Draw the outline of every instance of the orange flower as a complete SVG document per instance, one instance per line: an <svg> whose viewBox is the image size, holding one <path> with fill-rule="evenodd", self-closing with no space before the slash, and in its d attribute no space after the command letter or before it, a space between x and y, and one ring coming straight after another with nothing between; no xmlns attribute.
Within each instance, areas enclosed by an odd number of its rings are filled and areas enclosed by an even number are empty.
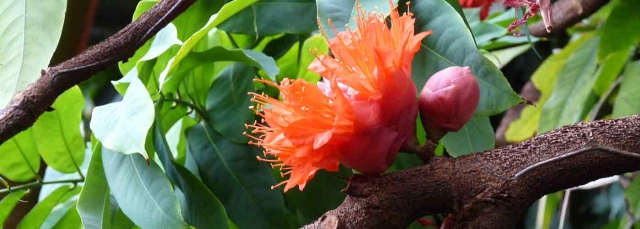
<svg viewBox="0 0 640 229"><path fill-rule="evenodd" d="M283 175L290 175L289 179L275 186L286 184L285 191L298 185L301 191L319 169L337 171L339 162L366 175L375 175L383 173L393 162L400 147L415 140L415 123L418 107L416 97L416 88L411 79L411 63L415 52L419 50L421 40L431 32L424 32L414 35L414 20L410 14L399 15L395 6L390 13L391 29L386 25L384 15L367 14L358 6L357 29L336 33L336 37L328 41L335 58L325 55L320 56L310 65L309 69L321 75L325 79L316 86L301 80L283 80L280 85L271 84L281 91L282 101L262 95L254 94L254 101L258 103L256 111L267 125L257 123L249 126L254 128L253 133L259 134L253 143L265 148L265 154L274 155L277 159L260 159L280 168Z"/></svg>

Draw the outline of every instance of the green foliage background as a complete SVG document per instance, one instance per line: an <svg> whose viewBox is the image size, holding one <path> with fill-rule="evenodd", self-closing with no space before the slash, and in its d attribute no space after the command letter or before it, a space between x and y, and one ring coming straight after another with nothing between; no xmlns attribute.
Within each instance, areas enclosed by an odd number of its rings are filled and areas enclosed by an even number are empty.
<svg viewBox="0 0 640 229"><path fill-rule="evenodd" d="M0 191L6 194L0 202L0 224L4 223L14 208L32 187L43 186L38 204L24 218L17 228L297 228L312 221L340 204L346 195L340 192L352 171L344 167L337 173L319 172L302 193L296 189L283 193L281 188L269 188L283 180L278 171L255 159L262 151L246 142L244 125L256 120L248 92L265 93L276 98L278 92L273 87L252 81L257 78L277 82L285 78L300 78L314 83L321 77L305 69L315 57L310 51L329 52L326 42L319 32L317 18L325 31L331 31L326 22L330 17L339 31L343 25L354 25L355 0L245 0L225 1L199 0L143 46L127 62L118 64L123 78L111 83L123 100L94 108L78 86L70 89L56 100L53 111L42 116L35 125L0 146L0 174L4 180L32 183ZM505 137L511 142L519 142L553 129L580 121L620 117L640 113L640 90L635 89L640 76L637 45L640 40L640 9L634 0L614 0L579 26L568 30L569 41L557 47L559 51L547 57L530 78L542 95L536 106L526 106L521 117L509 126ZM470 66L480 85L481 99L473 119L459 131L445 136L439 149L454 157L491 149L495 146L495 134L490 118L523 101L500 70L542 40L528 36L514 37L506 31L516 12L512 10L495 11L487 20L479 21L479 9L462 9L456 0L412 1L410 10L416 17L416 31L434 31L424 41L413 62L413 79L419 90L433 73L450 66ZM0 1L0 12L25 11L26 15L0 14L0 82L0 105L4 106L15 93L37 78L37 70L45 68L56 47L66 7L65 1L58 0L50 5L34 4L32 0ZM628 220L621 210L630 209L636 218L640 218L640 179L635 179L624 189L617 183L597 186L608 195L587 195L603 222L582 223L568 222L567 228L624 228ZM555 193L536 205L523 220L522 228L532 228L531 220L542 219L543 228L556 228L562 193ZM416 156L401 154L389 172L420 166ZM388 0L362 0L358 2L367 11L389 12ZM86 106L93 108L88 132L81 131L82 111ZM156 4L158 0L143 0L138 3L133 20ZM43 159L47 167L45 177L37 175ZM418 138L424 143L425 133L418 121ZM24 25L8 23L13 18ZM406 12L405 3L395 2ZM626 198L628 206L619 203ZM423 228L414 223L410 228ZM542 214L533 214L540 207Z"/></svg>

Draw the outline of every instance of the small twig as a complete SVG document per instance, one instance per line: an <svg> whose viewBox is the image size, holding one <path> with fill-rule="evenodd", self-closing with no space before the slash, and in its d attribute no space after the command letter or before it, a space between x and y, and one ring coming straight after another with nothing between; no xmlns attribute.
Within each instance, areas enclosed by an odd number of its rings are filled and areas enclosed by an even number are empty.
<svg viewBox="0 0 640 229"><path fill-rule="evenodd" d="M562 205L561 213L559 221L559 229L563 229L565 224L565 221L567 213L567 208L568 208L571 191L571 189L567 189L565 192L565 193Z"/></svg>
<svg viewBox="0 0 640 229"><path fill-rule="evenodd" d="M591 147L574 151L569 153L546 160L539 162L524 169L517 173L512 179L517 179L523 175L538 167L554 162L563 160L583 153L594 152L603 152L611 154L621 155L622 156L629 157L640 160L640 155L626 151L622 151L607 147L601 146L594 146L596 147Z"/></svg>
<svg viewBox="0 0 640 229"><path fill-rule="evenodd" d="M206 111L203 110L196 105L188 101L183 100L179 99L167 98L162 97L162 98L157 101L160 102L174 102L178 104L184 105L194 110L200 115L203 117L206 117Z"/></svg>
<svg viewBox="0 0 640 229"><path fill-rule="evenodd" d="M612 84L607 91L603 94L598 102L594 107L589 114L589 121L597 120L596 119L598 114L601 108L606 102L614 90L621 82L623 77L618 77Z"/></svg>
<svg viewBox="0 0 640 229"><path fill-rule="evenodd" d="M428 141L423 145L422 146L404 147L400 150L402 151L409 154L414 154L420 158L422 162L426 164L427 163L432 159L435 154L435 150L437 146L434 141L430 140L426 140Z"/></svg>
<svg viewBox="0 0 640 229"><path fill-rule="evenodd" d="M75 185L80 182L84 182L85 181L84 177L79 179L69 179L65 180L49 181L42 182L40 181L36 181L29 183L8 188L0 190L0 194L7 193L19 190L28 189L35 187L52 184L71 183Z"/></svg>

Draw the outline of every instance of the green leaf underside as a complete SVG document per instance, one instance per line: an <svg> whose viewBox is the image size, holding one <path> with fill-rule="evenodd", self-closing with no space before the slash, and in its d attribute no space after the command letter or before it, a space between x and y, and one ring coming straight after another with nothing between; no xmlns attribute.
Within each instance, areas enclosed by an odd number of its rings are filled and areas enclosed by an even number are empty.
<svg viewBox="0 0 640 229"><path fill-rule="evenodd" d="M148 158L145 146L147 133L153 122L154 112L153 102L150 97L145 87L138 78L133 78L122 101L101 106L94 108L90 126L96 137L102 142L103 146L113 151L126 154L138 153Z"/></svg>
<svg viewBox="0 0 640 229"><path fill-rule="evenodd" d="M0 4L0 47L0 90L0 107L5 107L16 93L25 88L29 84L34 82L41 76L40 71L46 68L56 48L61 35L66 8L66 0L50 0L46 1L34 0L2 0Z"/></svg>
<svg viewBox="0 0 640 229"><path fill-rule="evenodd" d="M131 154L127 155L115 152L103 147L102 152L102 156L105 173L112 194L115 198L123 212L137 225L143 228L171 229L190 228L184 221L180 212L180 206L169 181L166 176L160 168L155 162L147 162L140 154Z"/></svg>
<svg viewBox="0 0 640 229"><path fill-rule="evenodd" d="M482 55L476 47L471 33L466 27L462 18L445 0L433 0L431 1L417 1L412 3L411 9L416 19L416 32L433 30L433 34L429 35L423 40L421 49L415 56L413 63L413 71L412 76L417 87L421 88L432 74L451 66L470 66L480 85L481 98L475 115L491 115L499 113L522 101L518 94L514 92L498 68Z"/></svg>
<svg viewBox="0 0 640 229"><path fill-rule="evenodd" d="M256 160L256 156L260 155L258 148L242 144L237 144L228 140L211 128L210 123L204 122L191 128L187 134L188 150L195 160L204 184L221 200L231 220L241 228L288 228L286 220L289 214L284 205L284 199L280 188L274 191L269 187L277 183L266 163Z"/></svg>

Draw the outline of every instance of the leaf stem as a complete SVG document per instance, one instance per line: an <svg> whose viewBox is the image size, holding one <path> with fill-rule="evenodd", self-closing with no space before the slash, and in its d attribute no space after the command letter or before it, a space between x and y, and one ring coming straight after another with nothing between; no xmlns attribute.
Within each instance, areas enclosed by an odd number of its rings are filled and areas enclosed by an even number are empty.
<svg viewBox="0 0 640 229"><path fill-rule="evenodd" d="M179 104L184 105L196 111L200 115L204 118L205 116L206 118L206 111L201 109L201 108L194 104L188 101L177 99L161 97L158 101L159 102L174 102Z"/></svg>
<svg viewBox="0 0 640 229"><path fill-rule="evenodd" d="M75 187L76 184L80 182L84 182L85 180L84 178L81 178L77 179L68 179L64 180L48 181L36 181L29 183L24 184L0 190L0 194L7 193L20 190L28 189L45 185L54 184L69 183L73 183Z"/></svg>

